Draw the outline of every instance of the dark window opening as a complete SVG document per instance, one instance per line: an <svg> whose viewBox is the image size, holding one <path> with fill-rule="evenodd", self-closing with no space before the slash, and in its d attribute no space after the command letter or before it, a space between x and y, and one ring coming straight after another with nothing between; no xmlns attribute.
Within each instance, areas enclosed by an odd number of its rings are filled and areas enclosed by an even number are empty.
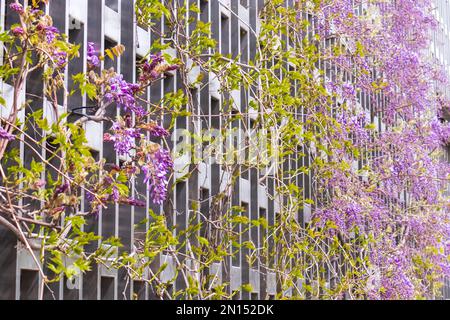
<svg viewBox="0 0 450 320"><path fill-rule="evenodd" d="M248 8L248 0L240 0L240 3L243 7Z"/></svg>
<svg viewBox="0 0 450 320"><path fill-rule="evenodd" d="M200 209L201 217L200 219L202 222L200 233L200 236L206 237L207 235L207 227L205 222L205 218L209 218L210 202L209 197L210 199L210 193L208 189L204 188L200 188Z"/></svg>
<svg viewBox="0 0 450 320"><path fill-rule="evenodd" d="M229 40L230 28L230 22L228 17L222 14L221 17L221 39L220 43L221 49L222 54L228 54L230 53L229 44L230 38Z"/></svg>
<svg viewBox="0 0 450 320"><path fill-rule="evenodd" d="M39 275L38 271L31 270L27 270L23 269L20 274L20 300L37 300L39 297Z"/></svg>
<svg viewBox="0 0 450 320"><path fill-rule="evenodd" d="M106 6L117 12L118 12L119 6L118 0L105 0L105 2Z"/></svg>
<svg viewBox="0 0 450 320"><path fill-rule="evenodd" d="M241 59L241 61L246 62L247 60L248 41L248 33L244 28L240 28L240 50L242 54Z"/></svg>
<svg viewBox="0 0 450 320"><path fill-rule="evenodd" d="M145 294L145 282L143 281L133 281L133 300L144 300L146 299Z"/></svg>
<svg viewBox="0 0 450 320"><path fill-rule="evenodd" d="M205 13L207 14L208 12L208 0L200 0L200 10L202 14Z"/></svg>
<svg viewBox="0 0 450 320"><path fill-rule="evenodd" d="M112 277L106 277L102 276L101 279L101 300L114 300L114 291L115 279Z"/></svg>
<svg viewBox="0 0 450 320"><path fill-rule="evenodd" d="M79 23L80 28L71 28L69 31L69 42L75 44L80 45L80 57L75 58L70 61L68 68L68 73L75 75L84 72L84 59L83 55L84 49L84 24ZM68 109L71 110L78 108L83 107L83 101L81 93L78 92L68 97ZM69 90L75 90L78 85L76 86L71 76L68 79ZM83 113L87 110L81 109L76 111L78 113Z"/></svg>

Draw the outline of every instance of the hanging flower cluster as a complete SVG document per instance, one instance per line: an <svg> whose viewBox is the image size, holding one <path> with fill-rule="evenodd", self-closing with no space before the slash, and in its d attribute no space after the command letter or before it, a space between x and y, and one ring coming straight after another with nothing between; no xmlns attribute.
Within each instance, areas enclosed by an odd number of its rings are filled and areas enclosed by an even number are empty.
<svg viewBox="0 0 450 320"><path fill-rule="evenodd" d="M148 132L152 137L163 138L161 137L166 137L170 135L168 131L166 129L159 125L155 122L151 121L153 122L146 123L141 125L140 128Z"/></svg>
<svg viewBox="0 0 450 320"><path fill-rule="evenodd" d="M24 14L25 11L23 7L20 3L12 2L14 3L11 3L9 7L11 8L9 9L11 9L19 14Z"/></svg>
<svg viewBox="0 0 450 320"><path fill-rule="evenodd" d="M167 189L168 181L167 179L168 175L173 168L173 162L169 152L167 150L159 148L156 152L147 154L145 158L146 162L142 167L142 170L145 176L144 181L150 184L151 192L151 196L154 202L158 204L162 204L166 198L167 194Z"/></svg>
<svg viewBox="0 0 450 320"><path fill-rule="evenodd" d="M38 53L40 55L47 55L52 57L54 63L54 67L60 69L64 68L67 64L68 60L68 53L60 48L57 44L58 41L62 39L59 31L53 24L51 17L47 15L41 10L29 6L25 8L18 2L14 2L9 5L10 9L17 13L21 20L21 25L13 27L11 31L13 35L23 41L29 40L34 45L39 48ZM27 22L32 21L32 24ZM27 27L25 29L25 23Z"/></svg>
<svg viewBox="0 0 450 320"><path fill-rule="evenodd" d="M171 65L167 63L161 53L157 53L159 54L154 54L150 55L149 61L145 61L142 67L142 72L139 78L139 81L144 84L150 83L156 80L161 77L161 75L167 72L173 71L178 69L178 65Z"/></svg>
<svg viewBox="0 0 450 320"><path fill-rule="evenodd" d="M88 43L87 54L87 58L88 66L90 69L101 66L100 65L100 60L97 54L96 47L95 49L95 44L91 42Z"/></svg>
<svg viewBox="0 0 450 320"><path fill-rule="evenodd" d="M15 138L15 136L5 130L4 128L0 127L0 139L4 139L10 141L14 140Z"/></svg>
<svg viewBox="0 0 450 320"><path fill-rule="evenodd" d="M122 75L116 75L109 79L109 91L105 94L105 99L110 102L113 101L119 104L123 108L125 112L130 111L139 117L143 117L147 115L147 113L142 107L137 104L135 96L141 89L140 84L135 84L129 83L124 80Z"/></svg>
<svg viewBox="0 0 450 320"><path fill-rule="evenodd" d="M165 72L176 70L177 66L168 64L160 54L150 56L150 60L142 65L140 78L138 83L130 83L124 80L123 76L114 72L104 72L102 81L98 79L95 81L105 83L104 101L109 104L116 103L125 115L120 116L113 122L110 132L104 134L104 141L113 143L115 150L119 156L127 156L129 160L117 172L123 172L130 177L140 171L144 172L144 182L149 184L152 199L154 203L161 204L167 199L168 185L168 179L173 166L173 162L169 151L159 144L152 142L147 138L164 138L169 136L169 132L154 121L148 121L148 113L138 102L138 96L155 80L161 77ZM88 64L93 67L99 65L99 58L95 50L95 45L91 42L88 47ZM112 200L121 202L125 201L119 195L117 189L112 188ZM133 205L142 204L139 200L133 199L127 202Z"/></svg>
<svg viewBox="0 0 450 320"><path fill-rule="evenodd" d="M69 60L77 55L75 46L65 42L58 29L54 27L51 17L38 8L39 1L29 6L25 7L17 1L9 3L9 9L18 15L18 23L14 24L9 32L12 38L5 38L4 49L6 53L15 52L13 56L9 58L9 68L14 68L8 71L13 76L20 67L22 72L27 73L39 67L43 69L44 65L46 70L44 77L48 87L54 87L46 92L47 95L53 89L58 90L62 89L64 76L63 71ZM15 123L17 119L18 105L14 106L5 126L0 128L0 139L10 141L14 139L12 133L15 127L10 123ZM16 81L16 89L18 90L24 87L24 78L19 77ZM18 58L22 52L27 52L27 60L22 55L22 63L20 63ZM0 153L2 155L7 144L1 144L2 151ZM37 58L31 59L31 53L35 54ZM36 60L36 66L30 67ZM22 51L17 52L20 47ZM9 47L5 46L8 42Z"/></svg>
<svg viewBox="0 0 450 320"><path fill-rule="evenodd" d="M123 121L117 121L119 122L114 122L111 129L114 133L112 136L108 133L104 134L104 141L114 142L114 147L119 155L130 155L131 150L136 148L135 143L135 138L141 138L141 134L138 129L125 127Z"/></svg>
<svg viewBox="0 0 450 320"><path fill-rule="evenodd" d="M97 73L95 69L100 66L101 59L105 59L97 49L95 43L89 42L86 49L86 57L89 73L84 76L84 85L90 85L95 93L91 98L96 99L99 105L103 105L112 108L117 105L123 114L112 121L110 132L104 134L104 141L112 143L117 154L127 160L121 167L113 167L104 178L100 179L90 185L86 184L87 189L85 193L93 208L92 212L97 212L103 206L109 202L120 203L135 206L145 206L144 202L127 196L127 187L122 186L125 176L127 181L140 172L144 172L144 182L149 184L153 199L155 203L161 204L167 199L168 181L173 165L169 151L163 148L161 144L150 141L150 137L162 139L169 136L169 132L154 121L149 121L149 112L139 104L139 96L155 81L163 77L165 73L176 70L179 66L168 63L161 53L150 55L149 60L143 63L141 69L141 74L137 83L130 83L112 69ZM52 18L34 6L23 7L19 2L14 2L8 7L19 15L20 23L12 28L11 34L24 45L28 40L37 48L36 52L45 59L50 59L53 69L59 73L63 71L67 64L69 59L76 55L71 46L67 48L66 43L57 28L53 26ZM69 198L75 189L68 180L55 187L54 196L59 197ZM0 140L13 140L14 136L0 126ZM48 73L50 81L59 79Z"/></svg>

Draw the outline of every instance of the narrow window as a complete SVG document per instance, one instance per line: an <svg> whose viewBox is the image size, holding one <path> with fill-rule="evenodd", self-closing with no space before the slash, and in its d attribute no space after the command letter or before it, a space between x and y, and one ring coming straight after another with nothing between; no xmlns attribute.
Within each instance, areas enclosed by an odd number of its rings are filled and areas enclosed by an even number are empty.
<svg viewBox="0 0 450 320"><path fill-rule="evenodd" d="M102 276L101 279L101 300L114 300L114 286L115 282L113 277L106 277Z"/></svg>
<svg viewBox="0 0 450 320"><path fill-rule="evenodd" d="M20 274L20 300L37 300L39 293L38 287L39 289L39 275L38 271L31 270L27 270L23 269Z"/></svg>
<svg viewBox="0 0 450 320"><path fill-rule="evenodd" d="M118 12L119 6L118 0L105 0L105 2L106 6L117 12Z"/></svg>

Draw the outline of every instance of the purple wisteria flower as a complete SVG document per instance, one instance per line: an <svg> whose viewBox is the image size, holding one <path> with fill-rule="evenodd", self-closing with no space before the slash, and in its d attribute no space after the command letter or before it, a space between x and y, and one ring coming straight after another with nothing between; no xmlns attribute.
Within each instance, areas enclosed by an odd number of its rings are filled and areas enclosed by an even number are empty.
<svg viewBox="0 0 450 320"><path fill-rule="evenodd" d="M89 202L94 202L96 199L93 193L96 191L85 191L85 199Z"/></svg>
<svg viewBox="0 0 450 320"><path fill-rule="evenodd" d="M22 5L18 3L14 3L16 2L12 3L11 3L9 7L10 7L10 9L20 14L23 14L24 13L24 9Z"/></svg>
<svg viewBox="0 0 450 320"><path fill-rule="evenodd" d="M68 191L70 186L68 181L66 181L63 183L55 189L55 195L63 194L64 193Z"/></svg>
<svg viewBox="0 0 450 320"><path fill-rule="evenodd" d="M122 75L117 75L113 77L109 80L110 87L110 91L105 95L105 99L110 102L113 101L119 104L126 111L130 110L135 113L139 117L143 117L147 115L147 113L142 107L137 105L135 95L139 90L140 86L136 84L131 84L124 80Z"/></svg>
<svg viewBox="0 0 450 320"><path fill-rule="evenodd" d="M36 181L33 186L37 189L43 188L46 184L46 181L42 179L41 179L37 181Z"/></svg>
<svg viewBox="0 0 450 320"><path fill-rule="evenodd" d="M107 141L114 142L114 147L116 151L119 155L129 155L130 151L135 148L135 138L140 138L140 130L133 128L125 128L118 122L114 122L112 128L114 135L111 135L107 133L104 136L104 140Z"/></svg>
<svg viewBox="0 0 450 320"><path fill-rule="evenodd" d="M119 189L115 186L113 186L113 191L111 195L111 197L114 202L118 202L120 198L120 196Z"/></svg>
<svg viewBox="0 0 450 320"><path fill-rule="evenodd" d="M346 83L342 85L342 93L344 98L347 99L353 99L356 93L355 90L354 86L350 84Z"/></svg>
<svg viewBox="0 0 450 320"><path fill-rule="evenodd" d="M25 32L23 28L21 27L16 27L12 29L12 33L16 36L20 36L24 34Z"/></svg>
<svg viewBox="0 0 450 320"><path fill-rule="evenodd" d="M120 196L118 188L115 186L113 186L112 191L112 198L114 202L118 202L120 198Z"/></svg>
<svg viewBox="0 0 450 320"><path fill-rule="evenodd" d="M165 137L169 135L169 132L164 128L158 125L155 125L151 131L150 129L150 134L155 137Z"/></svg>
<svg viewBox="0 0 450 320"><path fill-rule="evenodd" d="M431 139L430 144L434 141L439 143L446 144L450 141L450 124L446 122L442 122L437 119L434 119L431 123Z"/></svg>
<svg viewBox="0 0 450 320"><path fill-rule="evenodd" d="M137 199L131 198L129 199L125 199L121 201L122 203L127 204L131 206L140 207L145 207L146 205L147 204L143 201Z"/></svg>
<svg viewBox="0 0 450 320"><path fill-rule="evenodd" d="M52 26L47 26L49 27L45 27L45 31L47 43L52 43L55 39L57 35L58 33L59 35L59 31L56 27Z"/></svg>
<svg viewBox="0 0 450 320"><path fill-rule="evenodd" d="M142 67L142 73L140 77L140 81L143 82L153 80L159 77L160 73L155 70L158 65L164 61L164 59L160 53L157 54L153 54L151 55L149 60L144 63Z"/></svg>
<svg viewBox="0 0 450 320"><path fill-rule="evenodd" d="M358 203L354 202L347 202L343 200L336 200L333 205L328 208L322 208L316 211L315 216L320 219L320 226L325 227L327 223L332 222L334 227L329 230L330 234L334 234L338 231L348 234L350 232L356 227L361 227L361 218L362 208Z"/></svg>
<svg viewBox="0 0 450 320"><path fill-rule="evenodd" d="M149 60L145 62L142 66L142 73L139 79L142 82L150 82L159 78L164 72L177 70L180 67L177 65L170 65L166 63L161 53L151 54Z"/></svg>
<svg viewBox="0 0 450 320"><path fill-rule="evenodd" d="M100 211L102 207L100 204L98 204L97 200L93 193L86 191L85 194L85 199L89 202L91 209L91 213L97 218ZM93 190L92 192L94 192Z"/></svg>
<svg viewBox="0 0 450 320"><path fill-rule="evenodd" d="M141 126L139 127L149 132L151 136L159 138L169 136L170 134L166 129L159 125L154 122L150 122L152 123L148 123Z"/></svg>
<svg viewBox="0 0 450 320"><path fill-rule="evenodd" d="M169 151L160 147L155 153L147 155L147 165L142 166L142 170L145 176L144 183L149 183L150 187L151 196L154 203L158 204L162 204L166 200L167 196L168 186L168 176L170 172L173 168L173 161Z"/></svg>
<svg viewBox="0 0 450 320"><path fill-rule="evenodd" d="M95 44L93 42L89 42L88 44L87 53L87 60L88 64L91 68L98 67L100 64L100 60L98 56L95 48Z"/></svg>
<svg viewBox="0 0 450 320"><path fill-rule="evenodd" d="M59 68L61 68L65 66L67 62L67 53L65 52L56 51L53 53L53 57L55 62Z"/></svg>
<svg viewBox="0 0 450 320"><path fill-rule="evenodd" d="M15 136L11 134L3 128L0 125L0 140L6 140L11 141L15 139Z"/></svg>

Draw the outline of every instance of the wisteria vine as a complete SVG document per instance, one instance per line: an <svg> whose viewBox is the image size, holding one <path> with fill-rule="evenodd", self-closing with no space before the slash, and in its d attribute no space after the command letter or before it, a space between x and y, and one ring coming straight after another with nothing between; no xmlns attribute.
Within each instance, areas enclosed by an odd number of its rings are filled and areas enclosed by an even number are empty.
<svg viewBox="0 0 450 320"><path fill-rule="evenodd" d="M430 33L438 24L433 15L433 2L428 0L372 1L357 1L335 0L322 2L317 10L318 32L323 39L336 38L339 44L329 52L329 59L341 71L325 80L328 91L340 100L336 125L338 129L328 131L327 138L334 141L344 141L351 137L352 143L358 150L357 157L343 146L332 148L330 163L344 163L349 165L331 169L326 165L321 169L328 173L319 186L332 191L327 205L319 204L314 216L318 225L330 229L332 237L337 232L347 236L354 233L370 240L367 246L367 264L380 271L379 286L366 292L367 297L374 299L412 299L424 295L429 298L433 296L433 283L441 281L448 275L449 223L448 198L449 164L442 160L442 152L449 142L450 126L441 116L448 106L436 91L436 83L447 84L438 62L429 59ZM347 170L357 160L364 164L356 170ZM318 110L331 116L331 110L324 106ZM359 104L365 95L366 100L364 108Z"/></svg>
<svg viewBox="0 0 450 320"><path fill-rule="evenodd" d="M126 48L120 46L101 52L99 43L88 43L86 50L88 72L73 76L74 88L65 88L64 70L79 51L53 25L50 17L34 5L23 7L17 0L9 5L20 21L1 35L6 49L6 66L0 69L2 79L12 81L16 95L9 117L0 119L0 158L2 162L0 222L12 231L32 251L33 225L40 225L46 233L44 244L53 257L48 265L57 276L88 272L93 262L127 270L129 277L147 281L161 297L172 298L182 295L187 298L231 298L235 293L227 283L213 285L210 272L214 263L224 263L240 249L249 269L256 260L263 275L275 274L280 291L277 297L311 298L404 299L435 298L445 277L450 276L449 163L443 160L443 151L450 143L450 126L447 120L449 101L438 89L447 85L447 76L440 65L429 55L430 34L438 25L431 0L324 0L318 1L298 0L290 7L276 0L266 2L260 13L261 22L254 57L247 61L220 52L208 24L185 18L200 13L196 6L185 9L155 0L137 0L137 17L140 23L154 28L154 22L165 16L166 34L155 28L154 34L171 41L167 44L157 43L140 65L136 83L130 82L113 69L102 70L103 60L120 56ZM194 87L201 88L207 76L217 78L223 99L241 90L251 94L254 128L246 128L265 133L271 149L272 164L247 159L245 164L222 165L225 179L212 182L222 190L208 199L189 199L190 223L198 222L181 231L167 222L172 212L161 215L150 212L152 221L143 240L136 240L132 254L123 253L112 263L102 247L93 253L86 253L83 246L100 238L82 230L86 223L85 217L97 216L102 210L117 203L131 206L148 207L142 195L131 196L130 182L140 178L148 187L151 202L162 207L170 201L170 179L175 167L167 139L171 138L170 128L161 126L163 115L186 117L192 142L213 143L211 137L199 137L199 129L205 129L192 92ZM234 186L241 172L249 168L258 172L258 181L265 189L277 212L270 223L266 216L252 221L234 201ZM44 70L45 97L52 105L58 120L51 125L39 111L28 115L23 124L19 121L20 103L18 97L31 70ZM87 145L84 125L90 121L102 123L107 130L103 137L104 142L111 144L120 161L109 163L94 160ZM155 104L143 98L148 88L171 72L178 72L183 91L171 93ZM44 144L55 149L50 161L37 152L31 164L22 164L12 145L19 141L34 151ZM58 114L58 105L70 110L66 100L70 92L85 95L93 105L92 112ZM163 281L160 273L165 266L155 269L155 258L163 254L172 256L178 272L172 281ZM222 128L246 120L251 111L235 110L220 109ZM188 164L189 171L174 182L198 178L199 164ZM77 259L77 272L65 266L60 253ZM160 53L170 46L177 52L176 60ZM120 246L120 239L102 239L114 250ZM32 140L26 129L37 125L37 141ZM257 241L247 235L259 227L259 234L266 237ZM185 285L172 294L169 288L177 280ZM44 166L56 173L56 177L44 179ZM309 221L299 219L309 208L312 214ZM195 67L201 70L196 80L190 79ZM207 215L200 211L207 201L210 205ZM241 291L253 291L249 284L242 284ZM41 202L41 206L20 206L24 203ZM306 192L306 182L311 184L312 195ZM188 35L186 25L196 25ZM294 169L289 169L293 162L302 163ZM66 120L75 115L80 118L72 122ZM237 243L246 234L249 241ZM233 106L232 98L222 105ZM109 110L115 110L117 115L111 118ZM178 99L171 108L169 99ZM66 98L57 100L62 90ZM89 205L80 206L84 197Z"/></svg>

